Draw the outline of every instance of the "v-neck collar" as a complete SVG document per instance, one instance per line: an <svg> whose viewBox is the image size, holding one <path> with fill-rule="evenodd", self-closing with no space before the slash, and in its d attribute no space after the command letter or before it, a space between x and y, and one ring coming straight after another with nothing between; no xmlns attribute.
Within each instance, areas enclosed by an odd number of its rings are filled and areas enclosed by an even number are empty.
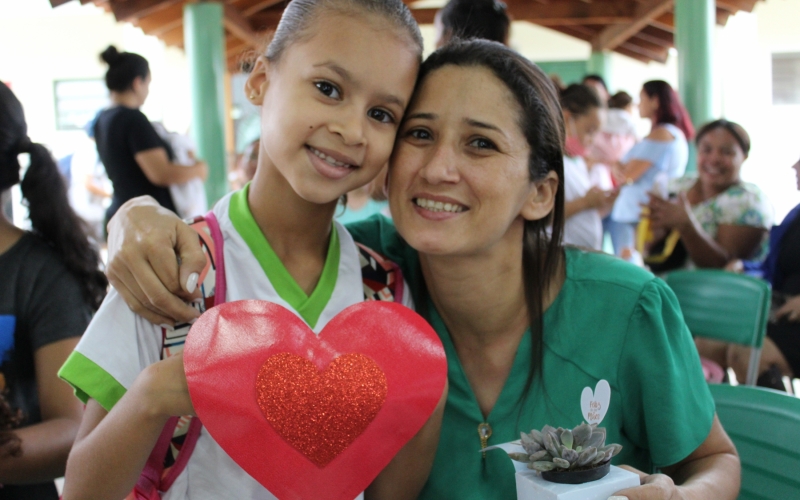
<svg viewBox="0 0 800 500"><path fill-rule="evenodd" d="M232 225L243 239L280 297L288 303L306 322L313 329L331 297L338 278L340 255L340 246L338 232L335 226L332 226L331 235L326 258L319 281L311 295L307 295L287 270L261 231L254 218L248 204L247 197L249 189L249 184L230 197L229 214Z"/></svg>
<svg viewBox="0 0 800 500"><path fill-rule="evenodd" d="M488 416L484 418L473 389L465 373L449 332L443 320L430 301L429 306L431 324L438 333L443 343L448 363L448 377L450 381L450 392L453 396L463 398L464 407L470 407L470 413L477 423L485 422L490 424L503 419L515 410L522 390L527 380L528 372L531 362L530 356L531 348L531 335L530 328L526 329L516 352L512 367L494 406Z"/></svg>
<svg viewBox="0 0 800 500"><path fill-rule="evenodd" d="M430 314L430 322L442 341L448 362L448 378L450 382L450 395L463 399L462 404L464 408L469 408L470 415L475 419L476 423L486 422L493 426L517 411L521 396L527 381L532 362L531 355L532 342L530 327L527 328L521 339L515 355L512 367L494 406L485 420L482 413L473 389L466 375L446 325L430 299L428 299L428 310ZM559 308L564 289L571 275L570 266L573 260L569 254L575 250L566 247L564 251L565 265L565 279L564 286L544 313L543 323L545 330L552 326L548 320Z"/></svg>

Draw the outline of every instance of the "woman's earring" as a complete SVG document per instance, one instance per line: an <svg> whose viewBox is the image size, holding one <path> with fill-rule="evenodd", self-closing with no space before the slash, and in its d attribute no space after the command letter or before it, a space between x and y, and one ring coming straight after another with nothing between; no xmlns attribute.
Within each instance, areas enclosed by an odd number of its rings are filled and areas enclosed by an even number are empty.
<svg viewBox="0 0 800 500"><path fill-rule="evenodd" d="M257 96L255 95L257 94L252 94L248 97L252 100L255 100Z"/></svg>

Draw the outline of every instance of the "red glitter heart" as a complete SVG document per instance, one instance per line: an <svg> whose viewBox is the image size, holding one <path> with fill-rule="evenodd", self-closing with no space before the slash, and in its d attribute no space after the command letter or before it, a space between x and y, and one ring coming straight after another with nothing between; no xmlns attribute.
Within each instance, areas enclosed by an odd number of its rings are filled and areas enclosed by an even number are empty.
<svg viewBox="0 0 800 500"><path fill-rule="evenodd" d="M259 407L276 432L319 467L324 467L353 442L374 419L386 399L387 383L383 372L371 358L357 353L346 354L337 358L321 373L311 361L289 353L281 353L272 356L264 363L259 371L256 382Z"/></svg>
<svg viewBox="0 0 800 500"><path fill-rule="evenodd" d="M316 335L296 314L276 304L264 301L250 300L229 302L210 309L199 318L188 335L184 350L184 366L193 406L206 431L237 464L275 496L282 499L351 500L365 490L404 445L420 430L438 403L446 382L447 362L440 339L423 318L400 304L373 301L360 303L342 310ZM299 404L305 396L327 407Z"/></svg>

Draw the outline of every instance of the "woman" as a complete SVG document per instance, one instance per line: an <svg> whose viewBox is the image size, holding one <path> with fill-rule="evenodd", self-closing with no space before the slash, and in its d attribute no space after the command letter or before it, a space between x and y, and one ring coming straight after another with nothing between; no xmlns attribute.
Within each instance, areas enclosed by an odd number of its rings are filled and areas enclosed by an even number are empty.
<svg viewBox="0 0 800 500"><path fill-rule="evenodd" d="M674 180L671 190L678 198L669 200L651 193L649 205L651 225L655 231L666 232L674 229L680 233L680 241L687 251L689 267L710 268L722 268L733 259L748 259L763 260L767 247L767 232L772 223L772 208L764 195L755 185L743 182L740 177L741 168L750 151L750 138L746 131L738 124L722 119L704 125L697 134L698 176Z"/></svg>
<svg viewBox="0 0 800 500"><path fill-rule="evenodd" d="M380 249L402 267L421 310L441 336L448 358L450 387L436 460L421 498L513 498L515 491L513 466L501 450L478 454L479 447L518 439L519 431L550 425L575 425L582 420L579 399L583 388L605 378L612 385L611 408L604 421L610 439L626 446L618 460L650 473L655 465L670 475L641 473L643 486L619 492L629 498L736 498L740 467L732 444L719 424L689 334L681 318L676 299L661 280L616 258L560 246L563 223L563 120L552 84L536 66L496 42L453 42L432 55L422 66L416 95L404 118L390 168L389 199L397 230L388 219L377 216L350 227L353 236ZM185 306L170 313L166 301L146 298L148 293L169 296L156 275L165 276L173 291L206 262L196 251L196 235L172 216L157 213L151 202L141 199L129 204L112 223L112 233L123 229L124 245L114 244L113 274L122 294L142 314L153 318L192 317ZM174 267L176 249L170 241L177 231L182 265L180 281ZM601 308L592 305L598 296L606 299ZM154 275L146 256L158 269Z"/></svg>
<svg viewBox="0 0 800 500"><path fill-rule="evenodd" d="M623 157L618 174L624 183L611 214L612 225L616 226L611 232L615 252L619 255L626 249L634 249L635 228L640 219L641 205L647 203L647 193L651 191L656 183L666 186L668 180L677 178L683 175L688 159L688 140L692 139L694 132L688 113L681 103L677 94L668 83L661 81L650 81L645 83L640 93L639 110L641 117L651 120L652 127L650 134L637 144Z"/></svg>
<svg viewBox="0 0 800 500"><path fill-rule="evenodd" d="M173 154L166 142L160 137L147 118L139 109L148 97L151 78L148 61L136 53L120 52L113 46L109 46L101 55L101 59L109 66L105 79L113 106L99 113L94 126L94 134L99 155L113 186L112 202L106 213L106 222L110 219L122 203L136 196L149 195L158 201L160 205L173 211L177 211L168 188L170 184L181 184L196 178L205 179L207 174L207 165L200 161L189 167L173 163Z"/></svg>
<svg viewBox="0 0 800 500"><path fill-rule="evenodd" d="M590 172L584 159L588 147L592 145L601 124L600 113L601 103L595 92L586 85L573 84L560 93L560 99L566 131L566 145L564 159L565 214L564 243L571 244L597 250L602 250L603 238L602 218L611 210L618 193L615 189L606 191L592 184Z"/></svg>
<svg viewBox="0 0 800 500"><path fill-rule="evenodd" d="M770 233L770 250L764 262L735 260L727 268L734 271L758 275L772 284L773 309L762 348L760 363L758 385L785 390L782 379L785 376L791 378L800 376L800 261L797 257L800 253L800 204L789 212L780 225L773 228ZM730 344L720 351L724 355L715 360L723 365L732 367L740 381L746 377L750 354L749 349L738 345ZM792 167L795 171L797 182L797 189L800 190L800 159Z"/></svg>
<svg viewBox="0 0 800 500"><path fill-rule="evenodd" d="M30 142L21 104L8 87L0 83L0 192L19 184L28 206L32 231L22 231L0 214L0 363L0 397L3 417L0 427L0 499L59 499L53 480L64 475L67 457L80 423L83 407L73 396L71 388L59 380L56 373L73 349L105 295L107 280L99 269L100 261L97 250L90 245L79 218L69 206L66 188L54 161L46 147ZM30 164L21 183L18 155L24 153L30 155Z"/></svg>

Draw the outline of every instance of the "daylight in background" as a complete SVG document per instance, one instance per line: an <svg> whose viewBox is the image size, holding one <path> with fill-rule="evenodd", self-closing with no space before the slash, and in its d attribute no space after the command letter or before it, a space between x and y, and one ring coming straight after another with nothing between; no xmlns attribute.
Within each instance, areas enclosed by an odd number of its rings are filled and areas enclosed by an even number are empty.
<svg viewBox="0 0 800 500"><path fill-rule="evenodd" d="M31 139L49 146L57 159L72 153L89 140L82 128L108 99L102 81L105 70L97 55L110 44L142 55L150 61L153 78L148 99L142 110L152 121L160 121L170 130L187 133L191 120L189 69L183 50L171 47L127 23L116 23L112 15L95 6L72 1L53 10L47 0L0 0L0 80L10 85L25 107ZM751 156L742 169L743 178L760 186L773 202L778 222L799 200L791 166L800 156L800 32L796 23L800 16L800 0L768 0L757 3L752 13L741 12L731 17L724 27L716 26L714 75L719 101L714 103L715 115L741 123L752 136ZM512 27L511 46L550 72L555 68L578 67L591 53L590 43L529 23L516 21ZM677 53L672 49L666 64L653 62L645 64L617 53L612 53L610 91L624 90L637 97L643 82L662 78L677 87ZM231 156L258 135L256 111L247 104L241 89L242 77L231 77L231 94L235 133L227 145ZM422 25L427 53L433 49L433 27ZM25 213L15 208L15 222L20 222ZM575 75L563 74L565 82L570 84ZM643 133L647 131L647 122L641 123Z"/></svg>

